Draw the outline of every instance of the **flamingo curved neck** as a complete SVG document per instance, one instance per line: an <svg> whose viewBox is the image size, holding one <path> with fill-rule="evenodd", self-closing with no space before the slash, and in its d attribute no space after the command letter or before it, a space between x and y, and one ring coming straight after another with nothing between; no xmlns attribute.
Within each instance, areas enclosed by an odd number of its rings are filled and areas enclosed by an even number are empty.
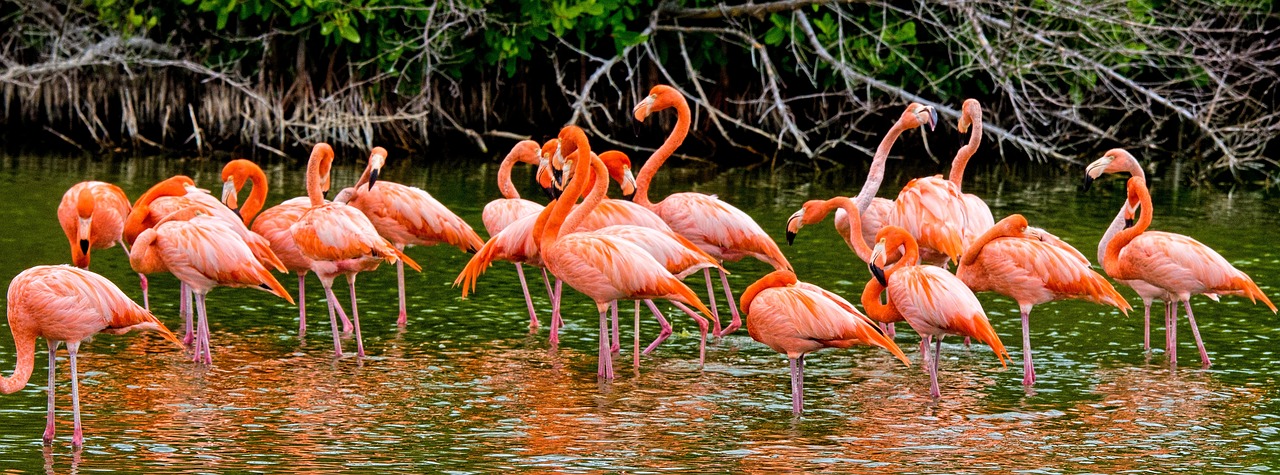
<svg viewBox="0 0 1280 475"><path fill-rule="evenodd" d="M861 213L855 202L847 197L836 197L827 201L825 205L824 214L829 213L837 208L841 208L847 213L850 227L850 240L858 257L864 262L870 262L870 257L873 252L862 237L862 231Z"/></svg>
<svg viewBox="0 0 1280 475"><path fill-rule="evenodd" d="M606 195L608 186L607 171L602 161L592 154L591 162L593 177L592 189L582 203L575 207L565 219L560 229L574 230L579 228L582 223L593 210L602 202Z"/></svg>
<svg viewBox="0 0 1280 475"><path fill-rule="evenodd" d="M920 261L918 244L913 237L908 234L901 243L903 250L902 257L898 260L896 265L887 265L884 269L886 279L898 270L906 266L912 266L919 265Z"/></svg>
<svg viewBox="0 0 1280 475"><path fill-rule="evenodd" d="M517 144L507 156L503 160L500 165L497 175L499 190L503 197L507 199L517 199L522 198L511 180L512 171L515 164L522 161L520 156L524 149L523 144ZM532 147L536 148L537 144L531 141L525 141L530 143Z"/></svg>
<svg viewBox="0 0 1280 475"><path fill-rule="evenodd" d="M0 393L9 394L16 392L24 388L31 376L34 368L35 338L15 333L14 338L17 356L16 366L12 375L7 377L0 377Z"/></svg>
<svg viewBox="0 0 1280 475"><path fill-rule="evenodd" d="M1136 191L1139 196L1141 214L1135 226L1116 233L1107 246L1103 262L1104 270L1114 278L1125 278L1119 267L1119 252L1137 237L1147 230L1152 220L1153 214L1151 198L1144 181L1140 178L1135 177L1130 179L1128 186ZM1122 208L1121 214L1125 213Z"/></svg>
<svg viewBox="0 0 1280 475"><path fill-rule="evenodd" d="M958 265L965 266L973 265L985 246L992 241L999 238L1018 235L1008 229L1000 223L997 224L982 234L979 238L972 242L962 255Z"/></svg>
<svg viewBox="0 0 1280 475"><path fill-rule="evenodd" d="M540 235L539 246L544 248L552 245L557 240L564 225L569 220L570 210L584 210L589 212L599 200L594 203L585 203L576 209L574 205L582 194L590 169L598 159L586 160L575 160L574 176L561 198L548 208L554 208L550 213L545 221L545 226ZM562 132L561 143L572 143L573 147L579 152L579 157L591 157L589 146L584 134L579 130L570 133L566 138ZM575 213L576 223L580 223L585 214ZM604 184L607 188L607 180Z"/></svg>
<svg viewBox="0 0 1280 475"><path fill-rule="evenodd" d="M646 207L653 207L647 193L650 183L663 163L667 160L682 143L688 134L691 124L691 112L686 100L681 94L674 94L679 99L675 101L675 107L677 114L677 121L675 127L662 145L650 157L643 166L636 178L636 190L633 198L634 202Z"/></svg>
<svg viewBox="0 0 1280 475"><path fill-rule="evenodd" d="M966 107L964 113L970 117L971 125L972 129L968 143L959 150L953 161L952 167L949 176L949 180L957 186L957 189L961 189L964 173L967 163L976 152L981 144L983 127L981 115L973 116Z"/></svg>
<svg viewBox="0 0 1280 475"><path fill-rule="evenodd" d="M865 311L867 316L876 321L884 323L892 323L902 320L898 311L891 301L887 303L881 302L881 295L885 292L885 287L876 279L872 277L864 288L864 292L861 296L861 303Z"/></svg>
<svg viewBox="0 0 1280 475"><path fill-rule="evenodd" d="M332 157L314 156L308 161L306 187L309 200L312 207L320 206L324 204L322 185L323 177L328 175Z"/></svg>
<svg viewBox="0 0 1280 475"><path fill-rule="evenodd" d="M249 196L240 208L240 214L247 227L261 210L265 204L268 193L268 184L265 176L260 169L253 169L250 173L248 179L252 184L253 188Z"/></svg>
<svg viewBox="0 0 1280 475"><path fill-rule="evenodd" d="M795 274L788 271L783 270L781 271L775 271L756 281L746 288L742 294L739 307L745 312L749 312L750 305L756 296L761 292L770 288L783 287L794 285L797 281Z"/></svg>
<svg viewBox="0 0 1280 475"><path fill-rule="evenodd" d="M882 182L887 158L895 141L905 128L904 118L899 119L882 140L875 153L866 181L855 199L859 211L864 212L868 209Z"/></svg>
<svg viewBox="0 0 1280 475"><path fill-rule="evenodd" d="M1105 260L1106 250L1109 244L1120 231L1124 230L1125 226L1125 208L1122 206L1102 237L1099 242L1097 250L1098 263L1102 264ZM1145 183L1145 171L1135 159L1131 158L1127 160L1126 167L1122 171L1126 171L1133 177L1138 177L1143 179L1143 183Z"/></svg>

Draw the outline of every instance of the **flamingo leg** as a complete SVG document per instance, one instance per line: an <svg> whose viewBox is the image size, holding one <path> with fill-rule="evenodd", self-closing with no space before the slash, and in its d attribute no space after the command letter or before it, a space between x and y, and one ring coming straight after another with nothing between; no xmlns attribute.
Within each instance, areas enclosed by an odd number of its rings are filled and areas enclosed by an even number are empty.
<svg viewBox="0 0 1280 475"><path fill-rule="evenodd" d="M67 344L69 355L72 386L74 429L72 443L73 447L79 447L83 446L83 434L81 421L78 385L78 379L77 358L80 342L69 342Z"/></svg>
<svg viewBox="0 0 1280 475"><path fill-rule="evenodd" d="M707 288L708 298L708 307L712 312L712 316L717 322L713 333L718 336L721 330L718 317L718 307L715 298L714 290L709 268L703 268Z"/></svg>
<svg viewBox="0 0 1280 475"><path fill-rule="evenodd" d="M1169 313L1167 331L1170 339L1169 354L1169 361L1176 366L1177 356L1177 320L1176 316L1177 308L1176 302L1171 298L1166 304Z"/></svg>
<svg viewBox="0 0 1280 475"><path fill-rule="evenodd" d="M361 330L358 313L357 301L355 287L356 274L348 274L347 279L349 283L351 307L352 306L351 317L354 322L355 335L357 342L357 356L363 358L365 355L362 339Z"/></svg>
<svg viewBox="0 0 1280 475"><path fill-rule="evenodd" d="M1148 353L1150 352L1150 311L1151 301L1144 301L1144 351Z"/></svg>
<svg viewBox="0 0 1280 475"><path fill-rule="evenodd" d="M969 336L965 336L964 339L964 345L967 350L970 347L971 343L971 339Z"/></svg>
<svg viewBox="0 0 1280 475"><path fill-rule="evenodd" d="M608 325L608 311L606 307L601 307L600 312L599 339L598 376L607 380L610 380L614 378L612 367L612 356L609 348L610 344L610 339Z"/></svg>
<svg viewBox="0 0 1280 475"><path fill-rule="evenodd" d="M937 376L938 372L938 367L940 356L942 338L940 335L934 344L935 348L932 357L932 361L930 373L931 381L931 394L933 398L941 398Z"/></svg>
<svg viewBox="0 0 1280 475"><path fill-rule="evenodd" d="M1183 301L1185 310L1190 324L1191 329L1197 345L1202 361L1203 367L1207 368L1211 366L1211 362L1201 338L1200 334L1191 309L1189 299Z"/></svg>
<svg viewBox="0 0 1280 475"><path fill-rule="evenodd" d="M932 341L932 337L929 335L923 335L920 342L921 362L922 369L928 372L929 370L929 364L930 360L929 347Z"/></svg>
<svg viewBox="0 0 1280 475"><path fill-rule="evenodd" d="M563 282L557 278L555 285L555 290L552 297L552 303L553 309L550 340L551 345L557 345L559 341L559 330L563 324L560 312L560 305L562 294L562 290Z"/></svg>
<svg viewBox="0 0 1280 475"><path fill-rule="evenodd" d="M675 306L688 314L696 320L699 326L700 332L699 365L699 369L703 368L705 362L706 342L707 336L709 329L709 324L708 320L699 315L683 303L675 301L671 301Z"/></svg>
<svg viewBox="0 0 1280 475"><path fill-rule="evenodd" d="M551 280L545 268L540 268L541 271L543 282L546 288L549 299L554 306L555 301L554 292L551 284Z"/></svg>
<svg viewBox="0 0 1280 475"><path fill-rule="evenodd" d="M634 314L634 327L633 350L633 367L639 368L640 364L640 300L633 301L635 305Z"/></svg>
<svg viewBox="0 0 1280 475"><path fill-rule="evenodd" d="M305 336L306 330L306 311L305 288L305 280L306 272L304 271L298 273L298 281L299 287L297 300L299 308L299 337L301 338Z"/></svg>
<svg viewBox="0 0 1280 475"><path fill-rule="evenodd" d="M198 314L198 318L197 329L198 333L197 346L203 350L205 364L212 365L212 360L209 327L206 310L206 293L197 293L195 302ZM199 350L196 354L199 355Z"/></svg>
<svg viewBox="0 0 1280 475"><path fill-rule="evenodd" d="M741 327L741 319L738 307L733 295L727 279L727 274L721 269L719 272L723 289L731 312L732 319L729 326L718 332L718 336L722 337L735 331ZM720 324L717 315L716 326L719 330Z"/></svg>
<svg viewBox="0 0 1280 475"><path fill-rule="evenodd" d="M337 319L335 315L335 310L341 314L342 308L331 289L332 280L322 279L322 285L325 291L328 304L332 334L334 344L335 358L341 358L343 355L339 336Z"/></svg>
<svg viewBox="0 0 1280 475"><path fill-rule="evenodd" d="M802 372L802 368L798 363L797 359L793 358L789 358L791 374L791 383L793 414L800 415L803 410L803 395L802 380L801 376Z"/></svg>
<svg viewBox="0 0 1280 475"><path fill-rule="evenodd" d="M399 314L397 320L397 326L404 327L407 323L407 315L405 291L404 278L404 265L403 260L397 260L396 264L398 284L399 308ZM354 293L353 292L352 300L354 308L355 302ZM353 287L354 285L354 276L351 276ZM355 316L355 312L353 309L353 316Z"/></svg>
<svg viewBox="0 0 1280 475"><path fill-rule="evenodd" d="M1021 311L1022 325L1023 349L1024 369L1024 374L1023 385L1028 386L1033 385L1036 379L1032 356L1032 352L1030 343L1029 328L1029 309L1024 309Z"/></svg>
<svg viewBox="0 0 1280 475"><path fill-rule="evenodd" d="M137 273L140 279L140 286L142 291L144 303L144 309L150 311L149 302L148 281L145 275L141 273Z"/></svg>
<svg viewBox="0 0 1280 475"><path fill-rule="evenodd" d="M616 300L611 303L612 322L612 342L610 348L610 353L620 353L620 337L618 317L618 304Z"/></svg>
<svg viewBox="0 0 1280 475"><path fill-rule="evenodd" d="M661 328L659 336L643 350L642 355L648 355L654 350L672 334L672 326L665 318L652 300L645 300L645 302L658 321Z"/></svg>
<svg viewBox="0 0 1280 475"><path fill-rule="evenodd" d="M183 340L184 345L191 345L195 338L195 334L193 330L193 323L191 294L186 283L180 283L180 315L185 319L185 334Z"/></svg>
<svg viewBox="0 0 1280 475"><path fill-rule="evenodd" d="M534 332L539 326L539 322L537 318L535 310L528 287L526 278L521 263L515 263L516 268L530 317L529 329Z"/></svg>
<svg viewBox="0 0 1280 475"><path fill-rule="evenodd" d="M885 333L888 338L893 339L896 337L896 332L895 323L885 323L886 329Z"/></svg>
<svg viewBox="0 0 1280 475"><path fill-rule="evenodd" d="M47 421L46 428L43 435L43 442L47 444L51 443L54 437L55 431L55 392L56 353L61 343L60 341L50 340L46 340L49 352L48 381L47 391L48 395L47 414Z"/></svg>

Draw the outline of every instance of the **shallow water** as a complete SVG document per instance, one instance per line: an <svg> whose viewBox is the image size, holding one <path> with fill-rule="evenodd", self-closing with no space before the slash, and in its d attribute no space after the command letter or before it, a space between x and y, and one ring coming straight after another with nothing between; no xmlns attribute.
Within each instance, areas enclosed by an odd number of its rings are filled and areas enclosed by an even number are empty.
<svg viewBox="0 0 1280 475"><path fill-rule="evenodd" d="M791 417L786 359L739 331L710 346L705 369L697 368L697 326L675 317L676 334L637 370L630 369L630 305L624 306L619 378L602 384L595 377L596 314L586 298L567 292L562 344L554 351L547 342L546 298L535 291L544 326L533 335L512 266L497 264L479 281L479 293L464 301L449 284L469 256L450 248L415 248L408 251L426 269L408 275L410 319L407 329L396 328L395 274L390 267L359 277L360 307L368 358L334 360L318 280L308 277L309 330L304 342L297 337L297 309L263 292L217 289L208 297L215 365L197 367L175 347L152 335L102 336L83 346L80 360L86 447L71 450L70 388L64 352L58 359L58 437L50 448L40 442L45 410L45 351L38 350L35 374L24 391L0 397L0 471L279 471L315 473L348 470L469 473L502 470L582 472L726 471L1059 472L1274 472L1280 464L1280 405L1277 401L1277 316L1240 298L1194 302L1214 367L1202 370L1184 318L1178 367L1170 368L1161 349L1143 355L1141 316L1074 301L1044 304L1031 313L1038 382L1030 391L1021 386L1020 330L1016 305L989 293L979 297L1015 361L1004 370L986 347L945 343L940 378L944 398L932 401L925 372L903 366L880 349L825 350L807 358L805 417ZM220 162L170 159L89 160L32 156L0 156L0 185L11 191L0 207L6 256L0 260L0 280L33 265L68 262L67 245L54 214L64 189L89 177L116 182L133 198L157 179L185 172L206 188L217 189ZM1179 189L1159 178L1152 180L1157 212L1154 228L1188 234L1218 250L1274 297L1280 267L1273 236L1279 199L1260 192ZM1094 257L1097 240L1124 198L1122 179L1108 178L1087 194L1078 191L1080 171L1020 170L978 173L965 190L986 198L997 218L1017 211ZM856 193L859 171L782 170L773 175L763 168L732 170L674 169L663 171L655 197L677 189L714 193L750 214L780 241L786 217L808 199ZM417 167L392 163L383 178L425 188L479 229L482 204L496 196L496 158ZM870 275L826 223L803 230L794 246L783 248L802 277L854 300ZM139 299L137 280L120 249L94 251L93 268ZM268 165L272 204L302 192L301 165ZM178 331L176 279L153 275L153 310ZM729 265L737 292L769 270L757 261ZM910 177L895 160L880 195L889 195ZM898 342L914 361L918 338L900 324ZM351 183L360 170L344 156L334 182ZM12 340L0 336L0 367L10 370L14 353ZM652 339L657 327L646 317L642 331ZM530 173L517 169L516 183L527 186ZM294 290L296 277L280 275L281 283Z"/></svg>

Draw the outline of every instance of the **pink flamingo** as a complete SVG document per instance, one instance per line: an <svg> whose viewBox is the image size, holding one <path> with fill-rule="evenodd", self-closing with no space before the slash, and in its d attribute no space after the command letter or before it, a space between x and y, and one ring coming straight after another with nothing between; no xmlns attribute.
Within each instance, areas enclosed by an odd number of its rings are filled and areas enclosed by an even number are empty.
<svg viewBox="0 0 1280 475"><path fill-rule="evenodd" d="M957 128L962 133L969 131L971 125L972 129L968 143L959 149L953 161L949 177L949 181L956 185L957 190L962 189L963 174L969 160L976 152L981 145L983 124L981 104L975 99L966 99L962 106L962 111ZM965 232L975 238L994 226L994 218L987 204L980 198L973 194L963 192L961 196L966 210Z"/></svg>
<svg viewBox="0 0 1280 475"><path fill-rule="evenodd" d="M787 356L790 361L793 414L800 415L803 410L803 372L805 355L824 348L848 348L858 344L877 346L889 351L906 365L911 366L898 346L876 328L875 324L846 300L815 285L798 281L794 273L785 270L771 272L746 288L742 296L741 307L747 314L747 330L752 338Z"/></svg>
<svg viewBox="0 0 1280 475"><path fill-rule="evenodd" d="M47 422L43 437L45 444L52 442L55 432L54 400L56 352L64 341L68 349L71 371L74 426L73 446L80 447L83 443L78 384L77 356L80 344L99 333L123 334L133 330L157 331L166 339L183 348L183 343L152 314L132 301L115 285L98 274L70 266L33 266L17 275L10 283L7 294L7 315L17 354L16 368L11 376L0 378L0 392L8 395L23 389L33 373L36 339L43 336L49 349Z"/></svg>
<svg viewBox="0 0 1280 475"><path fill-rule="evenodd" d="M674 193L657 203L652 203L648 196L649 185L660 167L682 143L689 131L691 123L691 114L686 100L680 92L669 86L657 85L633 109L634 118L642 122L652 113L674 107L677 113L676 126L660 148L653 153L638 175L634 202L653 210L677 233L687 238L708 254L720 260L737 261L749 256L760 260L779 270L792 270L791 266L775 242L749 215L713 196L694 192ZM722 330L717 329L716 336L727 335L741 326L741 318L725 272L719 272L732 317L730 325ZM709 307L713 309L712 316L718 320L718 310L715 301L709 269L704 269L708 289Z"/></svg>
<svg viewBox="0 0 1280 475"><path fill-rule="evenodd" d="M188 208L177 212L141 233L135 241L130 253L130 264L136 270L143 273L170 272L195 294L195 306L198 316L195 332L196 347L192 359L212 364L205 295L216 286L254 288L275 294L291 304L295 303L288 293L259 261L237 231L222 219L206 214L203 209Z"/></svg>
<svg viewBox="0 0 1280 475"><path fill-rule="evenodd" d="M919 265L919 248L913 237L905 229L890 225L879 231L869 266L877 285L868 285L862 300L868 314L898 313L921 336L925 349L933 338L937 338L932 356L925 357L925 364L930 364L931 395L936 398L941 396L937 380L937 370L943 336L950 334L972 337L989 345L1004 365L1008 354L973 292L955 276L938 267ZM904 245L903 257L891 268L886 268L885 251ZM880 291L887 288L890 303L882 304L879 300ZM870 293L874 298L868 299Z"/></svg>
<svg viewBox="0 0 1280 475"><path fill-rule="evenodd" d="M704 314L711 314L697 296L648 253L631 242L611 236L585 232L562 233L561 229L576 229L603 198L603 187L598 184L581 206L572 207L584 190L585 180L572 180L562 197L540 214L535 233L544 262L550 271L572 287L594 300L600 313L600 348L598 376L612 380L613 373L606 312L611 302L618 300L657 299L669 300L691 315L697 315L685 305L692 305ZM603 177L607 172L599 159L592 156L584 133L577 126L567 126L558 135L565 157L577 149L585 159L576 161L574 175L585 176L589 167L594 167L597 175ZM707 321L696 316L704 336L707 331ZM699 354L705 355L705 338Z"/></svg>
<svg viewBox="0 0 1280 475"><path fill-rule="evenodd" d="M991 291L1010 297L1018 303L1021 312L1024 368L1023 385L1033 385L1036 378L1032 359L1029 332L1029 313L1034 305L1070 298L1113 306L1127 313L1132 308L1106 279L1091 269L1088 261L1077 251L1056 238L1050 241L1041 240L1042 231L1029 230L1027 221L1022 215L1014 214L1002 220L976 239L961 258L956 276L974 292Z"/></svg>
<svg viewBox="0 0 1280 475"><path fill-rule="evenodd" d="M302 255L312 260L312 269L321 280L330 307L330 320L336 358L343 356L334 310L341 314L343 310L331 288L334 277L346 274L350 289L353 320L357 343L357 355L361 357L365 355L362 339L355 293L355 277L358 272L374 270L381 261L396 262L403 260L414 269L420 271L420 266L379 234L367 216L355 208L338 202L325 203L321 191L329 188L329 173L334 155L331 146L325 143L318 143L314 146L308 163L306 183L310 207L289 229ZM371 180L367 186L375 184Z"/></svg>
<svg viewBox="0 0 1280 475"><path fill-rule="evenodd" d="M70 244L73 264L81 268L88 268L90 263L90 254L92 249L104 249L112 247L119 243L127 255L128 249L122 237L125 220L131 210L130 202L120 188L112 184L96 181L85 181L72 186L63 196L57 211L58 220Z"/></svg>
<svg viewBox="0 0 1280 475"><path fill-rule="evenodd" d="M443 243L456 247L465 252L475 252L484 244L484 240L479 237L466 222L422 189L384 180L382 186L375 186L388 152L383 147L374 147L366 169L353 187L344 189L335 197L335 202L346 204L364 213L379 235L401 251L407 246L431 246ZM404 260L396 260L396 266L398 283L399 311L397 326L404 326L407 322L407 314L404 279Z"/></svg>
<svg viewBox="0 0 1280 475"><path fill-rule="evenodd" d="M540 146L532 140L524 140L516 144L500 164L497 180L503 198L496 199L486 204L482 212L482 219L488 235L492 237L520 218L537 214L543 209L543 205L522 198L511 180L511 170L517 162L535 165L540 163ZM531 295L529 291L522 262L514 262L530 317L530 329L536 329L539 325Z"/></svg>
<svg viewBox="0 0 1280 475"><path fill-rule="evenodd" d="M1260 299L1274 313L1278 310L1247 274L1238 270L1214 250L1185 235L1147 230L1154 214L1151 198L1143 178L1134 176L1128 180L1128 199L1124 205L1126 219L1131 220L1137 208L1142 208L1142 214L1136 226L1120 231L1108 244L1102 268L1117 279L1135 279L1144 281L1162 289L1170 295L1173 302L1182 302L1204 366L1209 367L1211 363L1199 333L1189 301L1192 295L1205 294L1246 296L1255 302ZM1171 319L1166 324L1171 330L1176 324L1176 306ZM1171 362L1177 363L1175 354L1171 350ZM1176 349L1176 339L1170 345Z"/></svg>

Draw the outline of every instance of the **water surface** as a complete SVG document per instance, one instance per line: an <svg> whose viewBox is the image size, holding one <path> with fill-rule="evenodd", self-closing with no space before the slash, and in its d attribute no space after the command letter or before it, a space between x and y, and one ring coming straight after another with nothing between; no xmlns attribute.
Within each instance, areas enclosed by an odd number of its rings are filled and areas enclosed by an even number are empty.
<svg viewBox="0 0 1280 475"><path fill-rule="evenodd" d="M589 301L568 291L562 344L554 350L546 343L546 295L534 294L545 325L533 335L512 265L497 264L480 280L478 293L464 301L450 284L469 256L450 248L415 248L408 251L425 269L408 275L410 317L407 329L396 328L396 279L390 266L360 277L360 306L368 358L335 361L317 279L308 278L309 333L299 341L296 309L268 294L238 289L216 289L208 297L215 365L204 369L155 335L101 336L84 345L80 362L86 445L80 452L70 449L71 416L65 352L59 357L58 438L50 448L43 446L45 351L39 349L35 374L25 391L0 397L0 471L336 472L349 470L469 473L502 470L576 472L732 471L886 471L910 473L1007 472L1273 472L1280 463L1280 405L1277 401L1277 318L1264 308L1232 297L1217 305L1198 297L1194 305L1214 366L1202 370L1184 318L1178 367L1170 368L1161 349L1145 356L1141 344L1141 313L1125 316L1109 308L1076 302L1042 304L1031 315L1038 381L1031 391L1021 385L1020 331L1016 304L989 293L979 297L1015 361L1003 370L988 348L947 340L941 365L942 400L928 397L928 376L916 367L906 368L879 349L826 350L808 357L805 416L791 417L786 359L738 332L709 347L706 368L698 369L696 325L672 314L677 333L637 370L630 369L630 312L624 311L624 347L617 381L599 384L595 376L596 315ZM217 189L220 163L195 159L86 159L39 156L0 156L0 185L11 192L0 204L1 278L6 281L28 266L68 262L68 245L54 218L59 196L73 183L90 178L116 182L133 198L158 179L185 172L206 188ZM1217 249L1275 298L1280 267L1274 242L1278 198L1259 192L1181 188L1155 177L1156 229L1186 233ZM1125 197L1121 179L1108 178L1087 194L1077 190L1080 174L1028 168L977 172L965 189L985 198L998 218L1017 211L1094 257L1097 240ZM781 241L785 218L808 199L856 193L858 170L759 169L670 169L660 175L653 196L686 190L714 193L741 208ZM383 178L426 188L478 228L482 204L496 197L496 158L413 167L392 161ZM825 223L806 229L786 252L802 278L855 300L870 274ZM122 251L94 251L93 267L137 299L141 295ZM267 164L271 204L302 193L301 164ZM153 310L177 331L177 281L168 275L151 278ZM770 269L757 261L730 264L732 284L738 292ZM894 160L881 195L890 196L914 174ZM351 183L360 171L349 157L341 157L334 183ZM903 324L897 341L914 361L918 338ZM13 342L5 335L0 338L0 368L13 367ZM657 327L646 317L641 331L652 339ZM529 171L517 169L516 183L530 184ZM297 279L279 275L292 291Z"/></svg>

